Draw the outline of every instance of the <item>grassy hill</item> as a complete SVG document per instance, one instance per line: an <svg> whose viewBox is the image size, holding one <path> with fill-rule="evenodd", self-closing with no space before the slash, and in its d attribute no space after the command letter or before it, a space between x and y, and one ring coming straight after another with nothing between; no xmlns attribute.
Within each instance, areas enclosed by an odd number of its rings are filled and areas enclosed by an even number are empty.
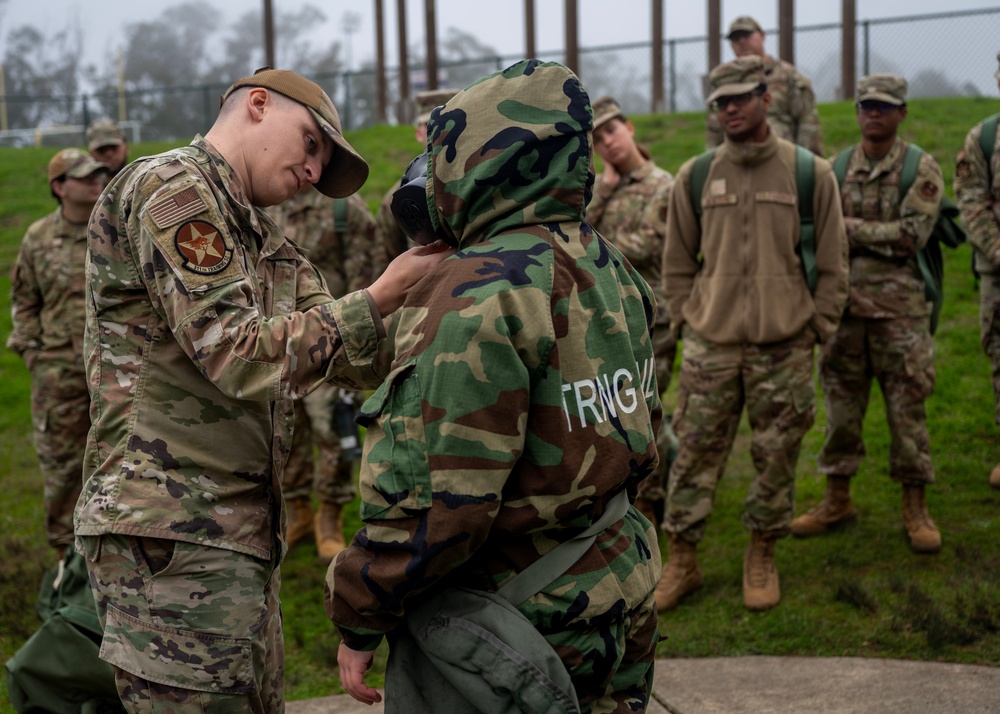
<svg viewBox="0 0 1000 714"><path fill-rule="evenodd" d="M970 271L970 248L947 253L946 298L937 339L937 390L927 407L938 482L928 493L930 509L943 533L944 551L932 557L911 555L901 525L901 491L887 477L888 439L881 397L875 389L865 429L868 457L853 487L860 518L854 525L820 540L780 542L777 555L784 599L778 609L750 614L741 605L741 558L749 538L738 521L752 472L744 425L717 494L716 505L701 552L706 587L661 620L661 657L690 657L756 654L891 657L1000 665L1000 493L988 488L987 475L1000 456L987 361L978 343L978 296ZM0 348L0 470L3 474L4 503L0 513L0 657L6 661L37 627L34 604L41 575L54 559L42 536L41 482L31 443L28 375L17 356ZM322 609L322 586L325 570L316 560L310 543L295 548L282 568L289 700L339 692L336 664L337 639ZM46 188L45 167L54 150L47 149L0 149L0 340L10 334L9 274L21 237L30 223L56 207ZM971 124L1000 109L1000 99L913 100L902 133L938 159L950 188L955 154ZM375 207L418 149L409 127L378 127L348 136L373 169L362 195ZM639 137L660 165L674 173L686 159L703 149L704 117L700 114L633 116ZM825 483L815 470L825 419L821 403L817 423L805 440L799 467L797 513L819 500ZM853 108L848 102L820 106L828 155L858 140ZM133 156L161 151L166 145L133 146ZM4 685L0 685L0 712L12 711ZM349 528L359 526L356 504L347 514ZM384 646L374 672L384 671Z"/></svg>

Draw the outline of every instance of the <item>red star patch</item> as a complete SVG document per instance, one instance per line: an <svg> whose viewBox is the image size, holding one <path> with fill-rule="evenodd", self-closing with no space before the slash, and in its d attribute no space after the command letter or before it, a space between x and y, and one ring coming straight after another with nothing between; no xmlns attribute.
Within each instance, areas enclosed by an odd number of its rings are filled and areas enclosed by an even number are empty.
<svg viewBox="0 0 1000 714"><path fill-rule="evenodd" d="M182 225L176 232L174 242L185 269L200 274L209 275L219 273L228 266L232 258L232 250L224 241L220 230L210 223L203 221L191 221Z"/></svg>

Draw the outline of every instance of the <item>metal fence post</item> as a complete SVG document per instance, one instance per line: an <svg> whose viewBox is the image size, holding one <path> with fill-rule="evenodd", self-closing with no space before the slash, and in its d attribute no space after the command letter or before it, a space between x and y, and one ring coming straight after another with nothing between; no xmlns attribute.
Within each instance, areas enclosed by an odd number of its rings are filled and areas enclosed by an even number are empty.
<svg viewBox="0 0 1000 714"><path fill-rule="evenodd" d="M862 23L863 27L863 61L862 65L864 69L863 74L866 75L870 74L870 21L865 19ZM848 89L853 92L854 87Z"/></svg>
<svg viewBox="0 0 1000 714"><path fill-rule="evenodd" d="M669 51L669 83L670 87L669 100L669 111L672 113L676 112L676 42L675 38L668 41Z"/></svg>

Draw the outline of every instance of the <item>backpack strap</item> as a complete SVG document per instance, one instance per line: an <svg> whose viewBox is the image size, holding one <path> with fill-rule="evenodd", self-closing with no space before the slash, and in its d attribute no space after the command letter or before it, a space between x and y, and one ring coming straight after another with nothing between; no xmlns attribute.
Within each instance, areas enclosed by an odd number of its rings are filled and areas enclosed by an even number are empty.
<svg viewBox="0 0 1000 714"><path fill-rule="evenodd" d="M571 567L593 544L598 534L625 517L630 505L627 493L624 489L610 499L602 516L588 528L573 538L560 544L527 567L498 590L496 594L506 599L513 605L517 606L541 590Z"/></svg>
<svg viewBox="0 0 1000 714"><path fill-rule="evenodd" d="M900 178L899 197L901 204L906 194L910 189L914 183L921 158L924 152L920 147L915 144L911 143L907 147L903 160Z"/></svg>
<svg viewBox="0 0 1000 714"><path fill-rule="evenodd" d="M333 204L335 223L335 229L338 236L342 236L346 235L348 228L348 206L346 198L335 198Z"/></svg>
<svg viewBox="0 0 1000 714"><path fill-rule="evenodd" d="M1000 114L994 114L983 121L979 144L982 153L986 163L987 171L987 185L992 186L992 157L994 150L996 140L998 121Z"/></svg>
<svg viewBox="0 0 1000 714"><path fill-rule="evenodd" d="M701 223L702 209L702 196L703 190L716 149L714 148L703 153L696 158L692 167L690 179L690 187L691 205L699 224Z"/></svg>
<svg viewBox="0 0 1000 714"><path fill-rule="evenodd" d="M846 174L848 165L851 157L857 145L854 145L843 150L837 155L833 163L833 169L839 185L842 189Z"/></svg>
<svg viewBox="0 0 1000 714"><path fill-rule="evenodd" d="M815 157L811 152L803 147L796 145L796 179L797 199L800 221L800 256L809 292L814 295L818 276L815 253L815 222L813 212L813 201L815 182Z"/></svg>

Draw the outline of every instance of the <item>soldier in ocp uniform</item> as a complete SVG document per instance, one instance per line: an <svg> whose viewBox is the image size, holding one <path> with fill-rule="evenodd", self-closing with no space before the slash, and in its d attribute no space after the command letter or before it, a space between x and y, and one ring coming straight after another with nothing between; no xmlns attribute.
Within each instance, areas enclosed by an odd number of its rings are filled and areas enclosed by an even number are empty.
<svg viewBox="0 0 1000 714"><path fill-rule="evenodd" d="M390 205L393 194L399 186L398 181L388 190L376 212L376 237L385 260L391 260L412 245L400 229L392 213ZM434 108L443 104L456 94L457 90L445 88L418 92L415 97L416 119L414 125L414 138L422 151L425 146L427 134L427 123L431 112ZM375 265L375 275L379 274L384 265Z"/></svg>
<svg viewBox="0 0 1000 714"><path fill-rule="evenodd" d="M110 119L102 119L93 122L86 131L89 152L96 160L107 164L111 167L112 175L117 174L128 162L128 144L124 130L117 123Z"/></svg>
<svg viewBox="0 0 1000 714"><path fill-rule="evenodd" d="M813 346L829 339L835 330L847 298L847 253L835 177L828 162L813 156L814 186L813 192L815 287L811 290L803 269L796 169L799 148L779 137L766 118L770 101L762 59L749 55L715 67L709 75L713 91L707 99L727 137L711 158L700 199L700 216L692 202L692 177L697 158L682 166L675 181L670 204L663 274L672 322L681 333L683 352L674 427L681 446L670 472L665 528L670 534L669 556L655 594L660 611L669 610L703 584L696 553L745 406L751 429L751 453L756 471L741 519L752 534L743 569L743 600L747 609L764 610L780 603L780 584L774 558L775 542L788 533L794 509L794 479L802 438L814 422Z"/></svg>
<svg viewBox="0 0 1000 714"><path fill-rule="evenodd" d="M917 252L926 245L939 214L944 193L940 167L928 153L922 153L911 188L901 196L901 175L909 144L898 136L898 127L906 118L907 81L898 75L879 74L862 77L857 86L857 117L862 139L850 156L841 190L844 219L850 248L850 299L835 336L821 349L820 382L826 395L827 424L825 441L819 456L819 471L827 476L827 491L823 501L793 522L791 532L800 537L824 534L832 525L854 519L855 511L848 491L864 457L863 424L873 379L881 386L890 434L889 476L902 486L904 526L914 553L937 553L941 546L941 534L928 513L924 487L934 481L924 403L934 389L934 345L930 329L931 303L925 298L925 287L917 262Z"/></svg>
<svg viewBox="0 0 1000 714"><path fill-rule="evenodd" d="M805 147L817 155L823 156L823 147L820 124L814 94L810 80L787 61L769 56L764 49L765 33L754 18L742 15L732 22L727 36L736 57L760 56L764 64L765 80L772 98L768 113L768 121L779 137ZM715 114L710 111L707 116L706 147L711 148L722 143L724 134Z"/></svg>
<svg viewBox="0 0 1000 714"><path fill-rule="evenodd" d="M361 393L324 383L302 399L294 401L295 423L289 459L285 469L282 486L288 511L288 547L314 533L319 560L328 564L345 545L342 520L342 507L354 499L353 461L342 447L335 420L335 410L344 407L352 411L362 400ZM374 265L387 265L383 247L375 240L374 219L364 200L357 193L345 198L329 198L307 183L295 196L269 211L285 236L306 252L307 258L321 271L331 295L338 298L369 286L375 278ZM315 490L320 505L314 517L310 495Z"/></svg>
<svg viewBox="0 0 1000 714"><path fill-rule="evenodd" d="M320 86L292 72L267 68L235 82L223 95L219 115L209 132L187 146L130 163L109 185L90 221L85 350L93 419L84 465L84 487L75 515L77 547L85 554L103 631L102 657L114 667L119 696L129 711L275 712L284 710L282 629L279 596L285 520L281 484L292 429L292 403L326 380L354 389L376 385L385 371L379 355L385 333L381 318L400 305L408 289L448 253L432 245L405 253L370 287L334 300L317 270L260 208L286 201L307 183L332 198L357 192L369 169L343 136L337 110Z"/></svg>
<svg viewBox="0 0 1000 714"><path fill-rule="evenodd" d="M954 181L954 190L963 221L969 232L969 241L975 249L975 268L980 277L980 333L982 346L990 360L995 401L995 423L1000 426L1000 131L996 131L997 120L995 116L991 120L995 136L991 147L983 147L982 140L986 122L981 122L970 130L957 157ZM992 487L1000 489L1000 463L991 470L989 482ZM1000 88L1000 69L994 74Z"/></svg>
<svg viewBox="0 0 1000 714"><path fill-rule="evenodd" d="M586 530L624 489L633 502L639 485L655 467L660 404L654 377L652 292L636 270L584 221L585 196L591 186L591 106L579 80L564 66L530 59L476 82L433 112L428 123L430 160L426 184L433 184L434 209L427 220L460 249L412 292L396 317L397 349L391 374L361 410L366 433L361 479L363 529L332 564L327 576L327 611L343 637L338 657L343 687L358 700L371 704L381 697L363 681L375 649L387 633L406 627L405 618L422 597L453 585L494 592L556 545ZM583 712L643 711L648 703L658 625L652 594L660 566L655 528L631 506L624 517L606 528L569 570L516 606L557 652L570 676ZM407 661L396 662L391 641L386 677L387 711L429 711L416 701L391 701L395 677L406 675ZM427 702L437 702L438 692L423 690ZM470 180L472 172L489 180Z"/></svg>
<svg viewBox="0 0 1000 714"><path fill-rule="evenodd" d="M592 199L586 210L587 220L595 230L614 244L640 273L655 293L657 304L654 338L658 389L661 394L668 389L677 349L677 340L670 328L670 318L662 291L661 262L665 236L668 205L673 178L671 174L654 163L647 149L635 141L635 129L613 97L605 96L594 101L594 148L604 163L604 170L596 177ZM658 439L660 461L658 469L643 485L635 506L657 526L661 521L666 490L666 476L676 441L668 417L664 417Z"/></svg>
<svg viewBox="0 0 1000 714"><path fill-rule="evenodd" d="M12 330L6 345L21 356L31 373L32 409L34 443L43 479L46 539L61 561L67 548L74 543L73 511L82 486L81 474L86 440L90 425L89 398L83 358L85 262L88 218L110 174L110 166L94 160L79 148L62 149L50 161L47 168L49 188L60 207L28 228L12 271Z"/></svg>

